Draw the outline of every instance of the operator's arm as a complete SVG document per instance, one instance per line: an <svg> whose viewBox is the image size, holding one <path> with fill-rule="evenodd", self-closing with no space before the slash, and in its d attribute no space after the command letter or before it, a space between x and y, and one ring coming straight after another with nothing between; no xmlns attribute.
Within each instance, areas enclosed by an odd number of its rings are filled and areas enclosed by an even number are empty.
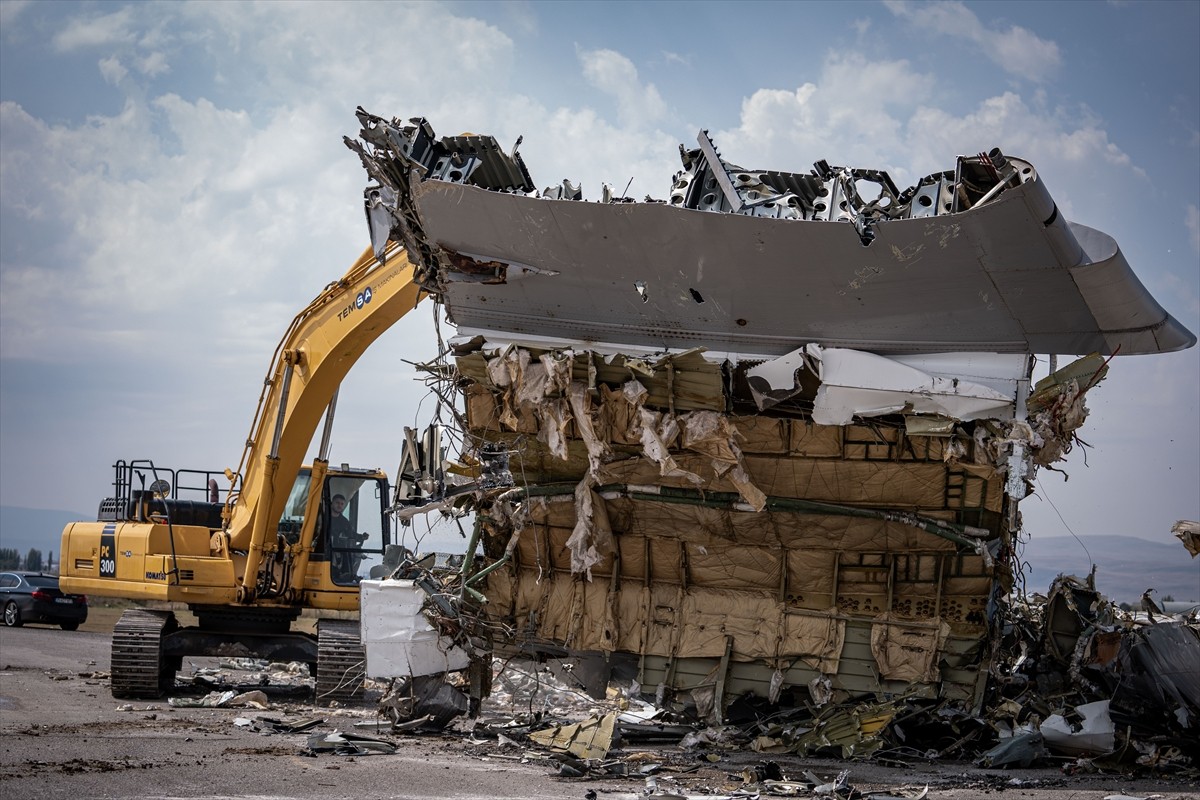
<svg viewBox="0 0 1200 800"><path fill-rule="evenodd" d="M353 526L344 516L336 515L332 521L332 536L335 548L344 548L355 547L361 542L361 538L356 531Z"/></svg>

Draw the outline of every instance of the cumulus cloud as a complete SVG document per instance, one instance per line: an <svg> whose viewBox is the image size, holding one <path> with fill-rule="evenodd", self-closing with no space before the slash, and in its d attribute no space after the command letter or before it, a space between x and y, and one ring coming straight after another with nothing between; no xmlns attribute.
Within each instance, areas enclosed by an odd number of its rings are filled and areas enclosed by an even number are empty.
<svg viewBox="0 0 1200 800"><path fill-rule="evenodd" d="M128 95L119 112L76 123L46 123L11 101L0 106L0 125L5 143L0 162L6 190L1 200L7 245L0 280L3 314L0 353L5 357L68 359L138 347L157 328L203 314L207 340L233 341L247 334L246 301L255 296L253 317L268 316L272 331L354 257L365 233L353 199L366 179L352 154L341 145L341 135L355 131L352 97L384 112L418 112L448 98L420 72L377 68L378 53L356 46L379 32L377 18L347 14L332 5L247 7L225 3L179 7L183 15L164 24L153 6L130 6L108 15L69 18L53 41L62 52L103 45L125 55L108 55L98 63L102 76ZM233 64L258 78L264 101L247 109L221 106L207 98L153 93L138 83L169 72L166 53L139 47L181 40L207 50L214 62ZM428 71L455 71L485 95L503 79L512 42L499 31L476 20L458 20L460 39L453 47L436 48L421 58ZM392 22L407 30L445 27L449 20L441 7L398 7ZM220 50L238 37L220 35L234 30L257 48L241 55ZM53 230L49 252L25 239ZM303 30L320 31L329 36L297 36ZM393 97L398 90L408 93L404 105ZM52 302L58 313L43 313Z"/></svg>
<svg viewBox="0 0 1200 800"><path fill-rule="evenodd" d="M1099 164L1118 169L1132 179L1145 178L1126 152L1110 139L1102 120L1086 107L1050 106L1040 92L1030 102L1014 91L981 98L973 109L955 114L934 102L935 77L915 69L908 61L869 60L860 54L829 53L816 80L792 89L760 89L744 100L739 126L719 133L718 144L729 159L748 167L772 166L806 171L814 160L824 157L834 163L888 169L900 185L911 184L924 175L952 168L955 155L1002 147L1006 152L1033 160L1041 171L1085 175L1089 166ZM1070 209L1069 195L1056 196L1065 211Z"/></svg>
<svg viewBox="0 0 1200 800"><path fill-rule="evenodd" d="M174 46L174 38L168 30L167 21L154 18L162 10L151 6L138 9L127 6L113 13L101 15L86 15L71 17L51 41L57 52L70 53L86 50L101 50L109 53L99 61L100 72L105 81L118 86L128 74L130 67L145 77L155 78L170 71L168 48Z"/></svg>
<svg viewBox="0 0 1200 800"><path fill-rule="evenodd" d="M99 68L102 76L106 82L118 86L128 73L128 71L122 64L119 58L114 56L99 60Z"/></svg>
<svg viewBox="0 0 1200 800"><path fill-rule="evenodd" d="M1071 165L1074 173L1082 164L1099 163L1128 169L1135 175L1141 174L1124 151L1110 140L1102 121L1085 108L1044 110L1028 103L1018 93L1006 92L982 100L975 109L963 115L955 115L938 108L922 107L914 112L907 124L907 143L923 164L932 163L939 151L974 152L998 144L1013 155Z"/></svg>
<svg viewBox="0 0 1200 800"><path fill-rule="evenodd" d="M933 76L916 71L906 60L870 61L858 53L827 55L817 81L804 84L794 90L760 89L743 102L739 128L721 132L719 144L731 159L747 167L777 164L785 168L804 170L816 159L828 156L838 161L885 166L893 160L897 142L903 138L903 111L929 98L934 81Z"/></svg>
<svg viewBox="0 0 1200 800"><path fill-rule="evenodd" d="M664 117L666 106L654 84L643 84L639 81L637 69L629 58L611 49L581 50L578 55L585 79L598 90L613 97L617 103L619 123L642 128Z"/></svg>
<svg viewBox="0 0 1200 800"><path fill-rule="evenodd" d="M885 0L885 6L896 16L920 28L970 43L996 64L1008 72L1033 81L1043 81L1052 75L1061 64L1061 56L1056 42L1042 39L1027 29L1015 25L1005 28L985 26L976 14L960 2L940 2L917 5L901 0Z"/></svg>
<svg viewBox="0 0 1200 800"><path fill-rule="evenodd" d="M389 98L399 108L399 98L421 99L435 94L449 75L460 96L474 84L483 90L503 84L512 68L513 42L503 31L481 20L452 13L447 6L436 4L388 4L368 7L367 13L351 13L340 3L305 2L292 4L202 3L187 6L191 33L209 52L222 80L232 84L248 83L280 97L309 96L322 90L344 92L343 97L363 98L367 106L373 97ZM403 48L392 56L371 43L419 41L421 31L442 32L434 45Z"/></svg>
<svg viewBox="0 0 1200 800"><path fill-rule="evenodd" d="M529 166L535 180L542 186L553 185L564 177L582 186L586 198L599 198L602 183L608 183L618 193L630 185L629 196L640 197L647 195L662 197L669 193L671 175L678 167L678 137L659 131L635 130L613 124L591 109L558 108L548 112L541 124L542 131L527 139L521 150L529 152ZM580 153L588 153L587 158L580 158Z"/></svg>
<svg viewBox="0 0 1200 800"><path fill-rule="evenodd" d="M154 77L165 73L170 70L166 54L160 51L155 51L137 60L137 67L140 73L149 77Z"/></svg>
<svg viewBox="0 0 1200 800"><path fill-rule="evenodd" d="M115 116L94 118L80 128L43 123L12 102L0 105L0 127L8 141L27 145L4 149L3 173L26 190L14 200L6 193L2 206L6 219L46 220L59 234L50 253L31 252L24 264L5 264L0 279L4 334L0 352L7 356L43 357L55 360L68 354L63 345L83 351L123 345L130 330L103 324L104 316L120 306L125 327L153 308L172 308L205 272L219 278L219 269L209 270L199 256L203 232L175 224L181 214L188 213L182 176L162 168L162 148L149 132L147 109L130 102ZM75 338L77 327L95 326L96 334ZM59 319L42 313L50 305L67 314ZM64 282L73 287L69 295L60 292ZM188 267L201 270L190 277ZM144 290L156 286L157 296Z"/></svg>
<svg viewBox="0 0 1200 800"><path fill-rule="evenodd" d="M117 44L126 44L135 41L136 37L134 30L135 21L133 8L128 6L110 14L93 15L71 18L64 28L53 37L53 46L60 52L68 52Z"/></svg>

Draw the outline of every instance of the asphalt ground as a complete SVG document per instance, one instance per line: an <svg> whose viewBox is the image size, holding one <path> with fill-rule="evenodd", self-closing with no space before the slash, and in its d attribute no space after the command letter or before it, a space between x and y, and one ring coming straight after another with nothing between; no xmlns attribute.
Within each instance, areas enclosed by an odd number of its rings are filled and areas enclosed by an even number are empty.
<svg viewBox="0 0 1200 800"><path fill-rule="evenodd" d="M683 751L673 744L649 748L632 744L612 755L628 757L633 772L650 762L663 765L654 777L563 778L549 754L523 744L501 744L494 738L472 738L469 720L443 734L400 734L353 726L378 720L374 708L319 708L307 698L270 697L271 709L174 707L165 700L132 702L112 699L107 682L111 625L118 614L101 611L76 633L45 626L0 629L0 799L83 798L314 798L590 798L632 800L654 793L687 797L726 796L742 787L740 772L768 760L776 762L786 777L799 778L806 769L826 780L849 768L849 782L861 790L913 794L928 786L928 797L955 800L992 796L1028 800L1100 800L1114 794L1167 799L1200 798L1200 785L1173 776L1067 775L1056 769L993 771L958 762L917 763L901 768L865 763L736 752L708 754ZM397 744L395 753L349 756L308 752L306 733L268 735L236 721L263 718L317 717L325 721L315 731L342 730L386 739Z"/></svg>

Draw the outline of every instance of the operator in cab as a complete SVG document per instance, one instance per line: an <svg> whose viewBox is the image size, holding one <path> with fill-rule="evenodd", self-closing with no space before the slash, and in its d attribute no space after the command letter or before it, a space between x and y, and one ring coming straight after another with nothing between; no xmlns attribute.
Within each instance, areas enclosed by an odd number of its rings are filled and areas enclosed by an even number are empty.
<svg viewBox="0 0 1200 800"><path fill-rule="evenodd" d="M367 536L358 534L354 526L344 514L347 503L346 497L341 494L334 494L329 502L332 510L329 530L333 553L332 562L340 582L353 580L359 563L363 560L361 554L345 551L359 548Z"/></svg>
<svg viewBox="0 0 1200 800"><path fill-rule="evenodd" d="M351 547L356 545L357 534L351 522L345 517L344 512L347 502L345 497L341 494L335 494L331 499L332 514L330 527L331 539L335 548Z"/></svg>

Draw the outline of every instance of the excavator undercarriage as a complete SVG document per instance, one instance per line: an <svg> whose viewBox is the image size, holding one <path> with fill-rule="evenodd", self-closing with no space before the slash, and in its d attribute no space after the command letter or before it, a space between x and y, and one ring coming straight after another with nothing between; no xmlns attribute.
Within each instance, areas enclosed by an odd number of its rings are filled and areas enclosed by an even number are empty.
<svg viewBox="0 0 1200 800"><path fill-rule="evenodd" d="M295 632L265 633L206 631L201 628L180 628L174 612L138 608L127 610L114 627L112 651L112 693L115 698L154 699L170 692L184 656L254 657L274 661L307 663L315 678L315 697L318 703L349 703L362 696L365 654L360 640L357 620L318 620L316 635Z"/></svg>

